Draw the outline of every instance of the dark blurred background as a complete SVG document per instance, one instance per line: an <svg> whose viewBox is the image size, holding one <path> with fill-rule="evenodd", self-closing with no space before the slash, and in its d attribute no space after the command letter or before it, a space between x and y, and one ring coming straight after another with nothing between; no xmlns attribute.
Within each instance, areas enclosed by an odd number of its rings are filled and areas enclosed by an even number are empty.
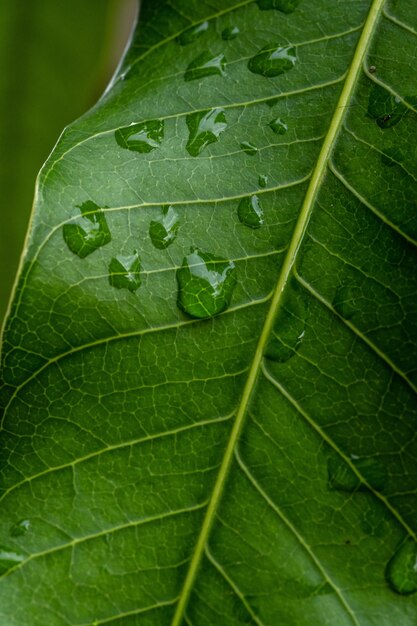
<svg viewBox="0 0 417 626"><path fill-rule="evenodd" d="M101 94L115 69L128 39L137 9L137 0L0 0L0 246L0 327L3 320L15 276L31 210L36 175L52 149L64 127L92 106Z"/></svg>

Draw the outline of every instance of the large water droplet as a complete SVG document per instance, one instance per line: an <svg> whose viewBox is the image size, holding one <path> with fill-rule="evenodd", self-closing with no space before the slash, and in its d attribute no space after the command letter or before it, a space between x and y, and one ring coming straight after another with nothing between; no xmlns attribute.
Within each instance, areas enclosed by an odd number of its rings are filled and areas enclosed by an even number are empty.
<svg viewBox="0 0 417 626"><path fill-rule="evenodd" d="M9 570L17 565L23 561L25 557L17 552L11 548L0 545L0 575L5 574Z"/></svg>
<svg viewBox="0 0 417 626"><path fill-rule="evenodd" d="M167 206L162 208L160 216L156 219L151 221L149 231L152 242L155 247L159 249L165 249L175 240L179 225L179 217L173 206Z"/></svg>
<svg viewBox="0 0 417 626"><path fill-rule="evenodd" d="M134 293L140 286L141 282L140 274L141 264L137 251L134 251L134 255L124 256L120 255L112 258L109 267L109 281L110 285L119 289L125 288Z"/></svg>
<svg viewBox="0 0 417 626"><path fill-rule="evenodd" d="M417 544L413 539L409 537L402 543L388 563L386 569L386 578L391 588L396 592L402 595L409 595L417 591Z"/></svg>
<svg viewBox="0 0 417 626"><path fill-rule="evenodd" d="M387 477L385 467L379 460L371 458L359 458L352 455L351 462L357 470L359 475L363 477L367 484L363 481L343 459L339 458L330 459L328 463L328 470L329 486L335 490L348 492L359 491L366 491L369 486L377 491L381 491L385 485Z"/></svg>
<svg viewBox="0 0 417 626"><path fill-rule="evenodd" d="M373 84L369 95L368 106L368 115L374 119L380 128L384 129L389 128L397 124L402 118L407 111L407 109L401 99L393 95L378 84Z"/></svg>
<svg viewBox="0 0 417 626"><path fill-rule="evenodd" d="M225 310L229 306L236 283L236 272L234 263L196 249L192 249L190 254L184 258L182 266L177 270L178 292L178 305L184 312L193 317L200 318L205 318L213 316Z"/></svg>
<svg viewBox="0 0 417 626"><path fill-rule="evenodd" d="M212 75L219 75L223 76L225 74L224 67L226 61L224 54L213 55L210 51L204 51L195 59L188 66L184 76L186 81L190 81Z"/></svg>
<svg viewBox="0 0 417 626"><path fill-rule="evenodd" d="M186 120L189 131L189 138L186 147L187 151L193 156L198 156L205 147L211 143L218 141L220 134L226 129L227 125L224 109L220 108L215 108L210 110L193 113L187 116Z"/></svg>
<svg viewBox="0 0 417 626"><path fill-rule="evenodd" d="M230 40L234 39L239 35L240 31L238 27L236 26L229 26L231 27L226 27L221 33L223 40Z"/></svg>
<svg viewBox="0 0 417 626"><path fill-rule="evenodd" d="M26 519L24 519L19 521L11 527L10 531L10 535L13 537L17 537L25 535L28 531L30 527L30 520Z"/></svg>
<svg viewBox="0 0 417 626"><path fill-rule="evenodd" d="M265 351L265 357L279 363L284 363L292 357L301 346L305 333L305 327L307 315L307 306L305 297L301 294L294 290L286 292L283 305L278 312L270 338Z"/></svg>
<svg viewBox="0 0 417 626"><path fill-rule="evenodd" d="M258 152L258 148L254 145L252 143L248 142L245 141L240 144L240 146L245 153L251 156L255 155Z"/></svg>
<svg viewBox="0 0 417 626"><path fill-rule="evenodd" d="M196 40L208 30L209 26L209 22L205 21L190 28L182 33L178 38L178 42L182 45L187 45L194 42Z"/></svg>
<svg viewBox="0 0 417 626"><path fill-rule="evenodd" d="M275 134L282 135L286 133L288 129L288 128L287 124L279 117L272 120L269 123L270 128L272 129Z"/></svg>
<svg viewBox="0 0 417 626"><path fill-rule="evenodd" d="M351 319L358 310L357 298L361 295L357 288L351 285L342 285L337 288L332 304L334 308L340 315L346 319Z"/></svg>
<svg viewBox="0 0 417 626"><path fill-rule="evenodd" d="M255 229L260 227L264 223L263 216L263 212L258 196L254 195L242 198L238 206L238 217L241 223L247 226Z"/></svg>
<svg viewBox="0 0 417 626"><path fill-rule="evenodd" d="M111 241L111 235L104 213L101 208L91 201L87 201L78 207L82 215L75 219L71 223L63 225L63 237L70 250L81 258L84 258L96 250L100 247L105 245Z"/></svg>
<svg viewBox="0 0 417 626"><path fill-rule="evenodd" d="M248 67L251 72L267 77L274 77L286 72L293 68L297 59L295 47L291 46L280 46L274 43L271 43L262 48L256 55L249 60Z"/></svg>
<svg viewBox="0 0 417 626"><path fill-rule="evenodd" d="M261 10L275 9L288 14L293 12L299 4L300 0L256 0L258 5Z"/></svg>
<svg viewBox="0 0 417 626"><path fill-rule="evenodd" d="M258 178L258 185L263 188L265 188L267 184L268 180L268 178L266 175L260 174Z"/></svg>
<svg viewBox="0 0 417 626"><path fill-rule="evenodd" d="M164 133L164 120L150 120L148 121L131 125L127 127L121 128L115 131L115 138L119 146L125 149L142 153L148 153L161 145Z"/></svg>

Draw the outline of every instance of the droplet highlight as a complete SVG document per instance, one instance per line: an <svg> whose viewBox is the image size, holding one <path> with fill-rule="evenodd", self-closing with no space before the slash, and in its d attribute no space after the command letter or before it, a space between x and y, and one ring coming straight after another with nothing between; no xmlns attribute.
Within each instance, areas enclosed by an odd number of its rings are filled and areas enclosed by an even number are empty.
<svg viewBox="0 0 417 626"><path fill-rule="evenodd" d="M234 263L198 249L192 249L189 255L184 258L181 268L177 269L178 295L178 305L184 312L193 317L201 319L211 317L220 313L228 308L237 281L236 276L236 269Z"/></svg>
<svg viewBox="0 0 417 626"><path fill-rule="evenodd" d="M261 188L265 188L267 185L268 181L268 177L265 175L261 174L258 178L258 184Z"/></svg>
<svg viewBox="0 0 417 626"><path fill-rule="evenodd" d="M240 32L239 28L236 26L229 26L231 27L227 27L222 31L221 35L224 41L225 39L226 41L235 39L239 34Z"/></svg>
<svg viewBox="0 0 417 626"><path fill-rule="evenodd" d="M360 294L358 293L358 289L351 285L342 285L337 288L332 304L334 309L344 318L348 320L352 318L354 314L358 311L357 299Z"/></svg>
<svg viewBox="0 0 417 626"><path fill-rule="evenodd" d="M110 285L118 289L126 289L133 293L140 287L141 281L140 275L141 263L137 251L134 251L134 255L124 256L120 255L111 259L109 266L109 281Z"/></svg>
<svg viewBox="0 0 417 626"><path fill-rule="evenodd" d="M179 225L179 218L178 214L172 206L167 206L162 208L160 216L156 219L151 221L149 231L151 240L154 246L159 249L165 249L172 244L176 237Z"/></svg>
<svg viewBox="0 0 417 626"><path fill-rule="evenodd" d="M402 543L388 563L385 571L386 579L392 590L401 595L409 595L417 592L417 544L413 539L409 537Z"/></svg>
<svg viewBox="0 0 417 626"><path fill-rule="evenodd" d="M22 519L12 526L10 530L10 535L13 537L19 537L24 535L29 531L30 527L30 520L26 519Z"/></svg>
<svg viewBox="0 0 417 626"><path fill-rule="evenodd" d="M249 60L248 65L248 69L252 72L267 77L275 77L284 73L293 68L297 60L296 51L294 46L280 46L274 43L271 43L262 48L256 55Z"/></svg>
<svg viewBox="0 0 417 626"><path fill-rule="evenodd" d="M121 128L115 131L115 139L119 146L125 149L141 153L148 153L159 147L163 139L164 133L164 120L150 120L148 121L131 125L127 127Z"/></svg>
<svg viewBox="0 0 417 626"><path fill-rule="evenodd" d="M209 22L205 21L190 28L183 32L178 38L179 43L184 46L192 43L201 37L208 30L209 26Z"/></svg>
<svg viewBox="0 0 417 626"><path fill-rule="evenodd" d="M189 137L186 148L190 155L197 157L205 147L210 144L218 141L220 135L227 127L227 123L224 109L220 108L215 108L210 110L193 113L187 116L186 120L189 131Z"/></svg>
<svg viewBox="0 0 417 626"><path fill-rule="evenodd" d="M378 492L383 489L387 479L385 467L379 460L371 458L363 458L352 456L351 461L352 465L357 469L357 474L342 458L329 459L328 464L328 481L330 489L347 492L362 491L367 491L370 487Z"/></svg>
<svg viewBox="0 0 417 626"><path fill-rule="evenodd" d="M259 228L264 223L263 216L263 210L257 195L243 197L238 206L238 217L240 222L246 226L255 229Z"/></svg>
<svg viewBox="0 0 417 626"><path fill-rule="evenodd" d="M17 565L24 561L24 556L13 549L2 545L0 545L0 575L4 574Z"/></svg>
<svg viewBox="0 0 417 626"><path fill-rule="evenodd" d="M275 134L279 135L283 135L287 132L288 128L287 124L280 118L278 117L269 122L269 125Z"/></svg>
<svg viewBox="0 0 417 626"><path fill-rule="evenodd" d="M72 220L72 222L63 226L63 237L70 250L81 258L84 258L99 248L105 245L111 241L111 235L104 212L93 201L87 201L76 208L80 208L81 216Z"/></svg>
<svg viewBox="0 0 417 626"><path fill-rule="evenodd" d="M225 76L225 68L224 70L226 60L224 54L214 55L208 51L204 51L190 63L184 75L185 81L190 81L213 75L216 75Z"/></svg>
<svg viewBox="0 0 417 626"><path fill-rule="evenodd" d="M297 7L301 0L257 0L257 3L260 9L263 10L275 9L287 14L292 13Z"/></svg>
<svg viewBox="0 0 417 626"><path fill-rule="evenodd" d="M270 338L265 351L265 357L268 359L278 363L284 363L294 356L302 344L305 334L305 328L307 316L307 305L305 297L294 290L289 290L285 295L284 303L278 312Z"/></svg>
<svg viewBox="0 0 417 626"><path fill-rule="evenodd" d="M385 89L379 85L373 83L369 96L367 113L370 117L376 120L376 122L381 129L386 129L394 126L400 121L407 111L405 104L398 97L393 95Z"/></svg>
<svg viewBox="0 0 417 626"><path fill-rule="evenodd" d="M239 145L245 153L251 156L253 156L258 152L258 148L256 146L249 142L243 142Z"/></svg>

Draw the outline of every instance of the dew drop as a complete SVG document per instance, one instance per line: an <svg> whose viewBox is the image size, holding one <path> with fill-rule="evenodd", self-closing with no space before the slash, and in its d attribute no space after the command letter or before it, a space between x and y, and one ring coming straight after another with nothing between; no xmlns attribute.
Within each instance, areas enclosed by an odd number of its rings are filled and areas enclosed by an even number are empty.
<svg viewBox="0 0 417 626"><path fill-rule="evenodd" d="M354 314L358 311L357 298L360 295L357 289L350 285L342 285L337 288L332 304L335 310L344 318L348 320L352 318Z"/></svg>
<svg viewBox="0 0 417 626"><path fill-rule="evenodd" d="M359 458L352 455L351 462L366 482L366 485L347 463L340 458L330 459L328 463L328 477L329 485L332 489L345 492L362 491L367 491L369 486L377 491L381 491L386 483L386 471L384 466L379 460L371 458Z"/></svg>
<svg viewBox="0 0 417 626"><path fill-rule="evenodd" d="M215 108L210 110L193 113L187 116L186 120L189 131L189 138L186 147L187 151L193 156L198 156L205 147L211 143L217 142L220 135L227 127L227 124L224 109L220 108Z"/></svg>
<svg viewBox="0 0 417 626"><path fill-rule="evenodd" d="M0 575L4 574L11 569L23 561L25 557L17 552L13 549L2 545L0 545Z"/></svg>
<svg viewBox="0 0 417 626"><path fill-rule="evenodd" d="M258 178L258 185L263 188L265 188L268 182L268 177L265 175L261 174Z"/></svg>
<svg viewBox="0 0 417 626"><path fill-rule="evenodd" d="M260 203L258 196L254 195L242 198L239 204L238 209L238 217L241 223L251 228L256 229L260 227L264 223L263 216L263 210Z"/></svg>
<svg viewBox="0 0 417 626"><path fill-rule="evenodd" d="M396 592L402 595L409 595L417 592L417 544L413 539L409 537L401 544L388 563L385 572L386 578L391 588Z"/></svg>
<svg viewBox="0 0 417 626"><path fill-rule="evenodd" d="M183 260L182 266L177 270L178 294L178 305L184 312L193 317L200 318L206 318L219 314L229 306L236 283L236 271L234 263L194 248Z"/></svg>
<svg viewBox="0 0 417 626"><path fill-rule="evenodd" d="M135 124L119 129L115 131L115 139L120 147L133 151L143 153L148 153L161 145L164 133L164 120L150 120L142 123Z"/></svg>
<svg viewBox="0 0 417 626"><path fill-rule="evenodd" d="M376 122L381 129L389 128L396 125L402 118L407 111L406 107L399 97L395 96L379 85L373 84L370 92L367 111L369 116L377 121Z"/></svg>
<svg viewBox="0 0 417 626"><path fill-rule="evenodd" d="M293 12L299 4L300 0L257 0L257 3L260 9L263 10L275 9L288 14Z"/></svg>
<svg viewBox="0 0 417 626"><path fill-rule="evenodd" d="M239 35L240 31L238 27L236 26L229 26L231 27L226 27L221 33L223 40L230 40L234 39Z"/></svg>
<svg viewBox="0 0 417 626"><path fill-rule="evenodd" d="M245 153L251 156L255 155L258 151L258 148L249 142L242 142L240 145L240 146Z"/></svg>
<svg viewBox="0 0 417 626"><path fill-rule="evenodd" d="M188 65L184 78L187 81L198 79L212 75L219 75L224 76L225 72L224 68L226 60L224 54L213 55L210 51L204 51Z"/></svg>
<svg viewBox="0 0 417 626"><path fill-rule="evenodd" d="M76 208L80 209L81 215L70 223L63 226L63 237L70 250L81 258L84 258L99 248L105 245L111 241L111 235L104 212L93 201L87 201Z"/></svg>
<svg viewBox="0 0 417 626"><path fill-rule="evenodd" d="M111 286L120 289L124 288L133 293L140 287L141 281L140 275L141 263L137 251L134 251L134 255L124 256L120 255L111 259L109 266L109 282Z"/></svg>
<svg viewBox="0 0 417 626"><path fill-rule="evenodd" d="M179 225L179 218L178 214L172 206L163 207L160 215L156 220L152 220L150 224L149 233L154 246L159 249L165 249L172 244L176 237Z"/></svg>
<svg viewBox="0 0 417 626"><path fill-rule="evenodd" d="M182 33L178 38L178 42L182 45L187 45L194 42L200 37L208 30L209 26L209 22L205 21L188 29Z"/></svg>
<svg viewBox="0 0 417 626"><path fill-rule="evenodd" d="M279 363L285 363L293 356L301 346L305 333L305 328L307 313L307 306L305 298L295 290L286 293L284 303L278 312L270 338L265 351L266 358Z"/></svg>
<svg viewBox="0 0 417 626"><path fill-rule="evenodd" d="M270 121L269 124L270 127L276 135L283 135L287 132L288 128L287 124L280 118L279 117Z"/></svg>
<svg viewBox="0 0 417 626"><path fill-rule="evenodd" d="M10 535L13 537L18 537L22 536L26 534L30 528L30 520L26 519L22 519L12 526L10 530Z"/></svg>
<svg viewBox="0 0 417 626"><path fill-rule="evenodd" d="M248 61L248 67L251 72L267 77L275 77L288 71L294 67L297 59L295 47L291 46L280 46L274 43L270 43L263 48L253 57Z"/></svg>

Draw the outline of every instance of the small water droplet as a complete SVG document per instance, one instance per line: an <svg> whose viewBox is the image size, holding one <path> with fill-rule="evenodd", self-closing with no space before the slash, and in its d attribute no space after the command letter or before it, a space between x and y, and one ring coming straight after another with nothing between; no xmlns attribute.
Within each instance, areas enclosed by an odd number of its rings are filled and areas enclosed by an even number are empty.
<svg viewBox="0 0 417 626"><path fill-rule="evenodd" d="M307 315L307 305L305 297L296 291L293 290L286 292L284 302L277 315L271 335L265 351L265 357L279 363L285 363L294 355L301 346L305 333L305 327Z"/></svg>
<svg viewBox="0 0 417 626"><path fill-rule="evenodd" d="M189 138L186 147L187 151L193 156L198 156L205 147L211 143L217 142L220 135L227 127L227 124L224 109L220 108L215 108L210 110L193 113L187 116L186 120L189 131Z"/></svg>
<svg viewBox="0 0 417 626"><path fill-rule="evenodd" d="M93 201L87 201L76 208L80 208L81 216L75 219L71 223L63 225L63 237L70 250L81 258L84 258L95 251L100 247L105 245L111 241L111 235L104 212Z"/></svg>
<svg viewBox="0 0 417 626"><path fill-rule="evenodd" d="M19 521L11 527L10 531L10 535L13 537L17 537L25 535L28 531L30 527L30 520L26 519L24 519Z"/></svg>
<svg viewBox="0 0 417 626"><path fill-rule="evenodd" d="M368 69L369 73L373 74L374 73L375 73L377 68L376 67L375 65L370 65Z"/></svg>
<svg viewBox="0 0 417 626"><path fill-rule="evenodd" d="M288 128L287 124L280 118L279 117L270 121L269 124L270 128L272 129L275 134L283 135L287 132Z"/></svg>
<svg viewBox="0 0 417 626"><path fill-rule="evenodd" d="M238 209L238 217L241 223L248 227L256 229L260 227L264 223L263 216L263 212L258 196L255 195L242 198L239 204Z"/></svg>
<svg viewBox="0 0 417 626"><path fill-rule="evenodd" d="M115 139L120 147L133 151L143 153L148 153L161 145L164 133L164 120L150 120L142 123L135 124L119 129L115 131Z"/></svg>
<svg viewBox="0 0 417 626"><path fill-rule="evenodd" d="M257 0L257 3L260 9L263 10L275 9L288 14L293 12L299 4L300 0Z"/></svg>
<svg viewBox="0 0 417 626"><path fill-rule="evenodd" d="M231 27L226 27L221 33L223 40L230 40L234 39L239 35L240 31L238 27L236 26L229 26Z"/></svg>
<svg viewBox="0 0 417 626"><path fill-rule="evenodd" d="M133 293L140 287L141 281L140 275L141 263L137 251L134 251L134 255L124 256L120 255L111 259L109 266L109 281L110 285L119 289L125 288L126 289Z"/></svg>
<svg viewBox="0 0 417 626"><path fill-rule="evenodd" d="M178 42L183 46L192 43L204 34L208 30L209 26L209 22L205 21L190 28L183 32L178 38Z"/></svg>
<svg viewBox="0 0 417 626"><path fill-rule="evenodd" d="M258 151L258 148L249 142L242 142L240 145L240 146L245 153L251 156L255 155Z"/></svg>
<svg viewBox="0 0 417 626"><path fill-rule="evenodd" d="M175 240L179 225L179 217L173 206L166 206L162 208L160 216L156 219L151 221L149 231L152 242L155 247L159 249L165 249Z"/></svg>
<svg viewBox="0 0 417 626"><path fill-rule="evenodd" d="M13 549L2 545L0 545L0 575L5 574L9 570L23 561L25 557L17 552Z"/></svg>
<svg viewBox="0 0 417 626"><path fill-rule="evenodd" d="M268 181L268 177L265 175L261 174L258 178L258 185L263 188L265 188L267 185Z"/></svg>
<svg viewBox="0 0 417 626"><path fill-rule="evenodd" d="M295 47L291 46L280 46L274 43L271 43L262 48L256 55L249 60L248 65L248 69L252 72L267 77L274 77L286 72L293 68L297 59Z"/></svg>
<svg viewBox="0 0 417 626"><path fill-rule="evenodd" d="M358 289L351 285L342 285L337 288L332 304L335 310L344 318L348 320L352 318L354 314L358 311L357 299L360 295Z"/></svg>
<svg viewBox="0 0 417 626"><path fill-rule="evenodd" d="M184 78L187 81L198 79L212 75L219 75L224 76L225 72L224 68L226 60L224 54L213 55L210 51L204 51L195 59L189 64L185 73Z"/></svg>
<svg viewBox="0 0 417 626"><path fill-rule="evenodd" d="M396 592L402 595L409 595L417 592L417 543L409 536L399 547L390 560L387 565L385 575L390 587Z"/></svg>
<svg viewBox="0 0 417 626"><path fill-rule="evenodd" d="M368 490L368 485L377 491L381 491L386 483L386 471L384 466L379 460L370 458L359 458L352 455L351 458L352 463L363 478L367 483L366 485L347 463L340 458L330 459L328 463L328 471L329 485L332 489L345 492L362 491Z"/></svg>
<svg viewBox="0 0 417 626"><path fill-rule="evenodd" d="M236 283L236 272L234 263L196 249L192 249L189 255L184 258L182 266L177 270L178 294L178 305L184 312L193 317L200 318L206 318L219 314L229 306Z"/></svg>
<svg viewBox="0 0 417 626"><path fill-rule="evenodd" d="M386 147L381 155L381 162L388 167L392 167L401 163L404 159L404 155L401 149L396 147Z"/></svg>
<svg viewBox="0 0 417 626"><path fill-rule="evenodd" d="M401 100L379 85L373 83L369 96L367 112L369 116L376 120L376 122L380 128L385 129L394 126L400 121L407 111L407 108Z"/></svg>

